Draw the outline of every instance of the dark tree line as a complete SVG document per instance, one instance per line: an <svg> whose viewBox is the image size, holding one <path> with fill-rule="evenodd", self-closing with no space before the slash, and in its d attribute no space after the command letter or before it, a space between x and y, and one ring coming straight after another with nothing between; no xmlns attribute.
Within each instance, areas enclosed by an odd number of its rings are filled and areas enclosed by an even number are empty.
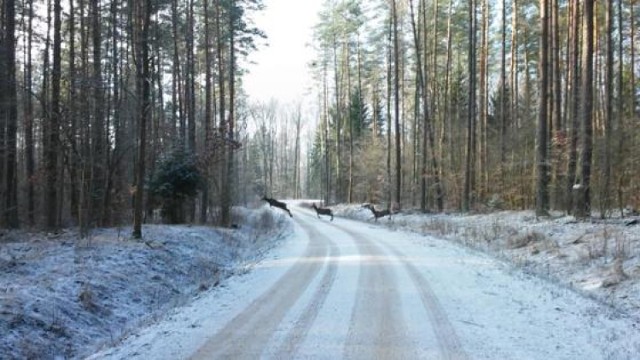
<svg viewBox="0 0 640 360"><path fill-rule="evenodd" d="M195 171L203 176L197 187L199 196L191 196L176 208L183 220L215 223L227 226L231 224L230 208L237 200L235 174L238 163L234 155L240 147L237 107L246 106L237 99L244 97L237 84L242 80L242 62L264 35L249 22L250 14L263 8L261 0L190 0L185 2L173 0L2 0L0 47L0 157L2 179L0 183L0 228L35 227L52 229L76 225L85 230L92 227L134 223L134 235L140 237L142 223L150 220L162 200L151 195L149 179L155 175L158 163L176 152L182 152L198 165Z"/></svg>

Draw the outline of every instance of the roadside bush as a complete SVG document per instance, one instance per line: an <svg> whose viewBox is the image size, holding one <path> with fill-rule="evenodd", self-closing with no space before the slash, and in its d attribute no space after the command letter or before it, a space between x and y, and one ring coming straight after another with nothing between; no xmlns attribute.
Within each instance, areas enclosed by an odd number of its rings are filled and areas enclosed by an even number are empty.
<svg viewBox="0 0 640 360"><path fill-rule="evenodd" d="M185 217L184 210L184 206L186 201L193 198L197 193L203 180L197 165L197 157L193 154L182 149L178 149L172 151L160 159L155 171L148 185L150 194L161 204L162 216L164 222L174 224L184 222Z"/></svg>

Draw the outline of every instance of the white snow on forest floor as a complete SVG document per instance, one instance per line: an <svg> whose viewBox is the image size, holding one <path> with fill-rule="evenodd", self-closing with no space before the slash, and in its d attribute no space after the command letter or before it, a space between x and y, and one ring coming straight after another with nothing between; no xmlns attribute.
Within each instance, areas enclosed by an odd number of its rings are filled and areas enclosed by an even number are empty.
<svg viewBox="0 0 640 360"><path fill-rule="evenodd" d="M600 219L594 218L589 221L578 221L573 217L555 211L550 217L536 217L534 211L501 211L483 214L424 214L416 210L397 213L377 220L378 225L400 230L407 230L448 240L483 252L509 263L522 270L571 289L609 305L633 317L640 318L640 217ZM332 208L335 215L375 223L371 211L359 205L337 205Z"/></svg>
<svg viewBox="0 0 640 360"><path fill-rule="evenodd" d="M48 359L81 358L101 348L111 346L139 328L163 318L172 308L189 303L199 294L230 277L248 272L272 249L293 233L292 223L284 213L264 207L256 210L237 209L235 222L241 225L239 229L222 229L199 226L148 225L143 228L143 241L130 240L131 228L94 229L86 239L80 239L76 231L69 230L56 234L0 231L0 359ZM625 316L640 317L640 225L624 225L630 218L579 222L572 217L559 214L537 219L532 211L508 211L474 215L454 214L428 214L406 211L377 221L380 226L428 235L411 237L416 245L428 247L432 237L442 238L483 252L525 271L608 304ZM374 223L370 211L358 205L339 205L331 207L337 217L346 217Z"/></svg>
<svg viewBox="0 0 640 360"><path fill-rule="evenodd" d="M223 229L199 226L144 225L142 241L131 240L131 227L92 230L88 237L81 239L76 230L67 230L56 234L0 231L0 335L0 359L51 359L80 358L94 352L99 347L112 345L135 329L162 317L170 309L190 301L195 295L214 286L227 277L246 271L290 231L290 223L285 216L264 207L258 210L234 209L234 222L240 225L238 229Z"/></svg>

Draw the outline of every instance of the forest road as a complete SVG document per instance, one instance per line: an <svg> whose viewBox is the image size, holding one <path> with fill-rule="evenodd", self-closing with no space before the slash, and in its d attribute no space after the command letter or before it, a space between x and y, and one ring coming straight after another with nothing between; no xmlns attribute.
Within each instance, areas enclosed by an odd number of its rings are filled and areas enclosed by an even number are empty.
<svg viewBox="0 0 640 360"><path fill-rule="evenodd" d="M468 358L453 327L426 277L419 269L419 265L394 245L392 237L371 236L369 224L347 225L320 220L307 211L298 208L295 220L307 236L307 247L287 271L261 295L254 300L194 353L190 359L255 359L259 358L280 359L310 358L337 359L417 359L421 358L460 359Z"/></svg>
<svg viewBox="0 0 640 360"><path fill-rule="evenodd" d="M636 359L640 349L640 322L567 288L527 274L509 264L442 239L386 228L381 222L403 220L356 221L336 217L333 222L302 207L293 206L293 231L263 258L248 266L246 271L236 268L236 274L161 321L135 333L118 346L96 355L91 359L151 359L156 360L195 359L409 359L484 359L489 360L520 359L544 360L597 359Z"/></svg>

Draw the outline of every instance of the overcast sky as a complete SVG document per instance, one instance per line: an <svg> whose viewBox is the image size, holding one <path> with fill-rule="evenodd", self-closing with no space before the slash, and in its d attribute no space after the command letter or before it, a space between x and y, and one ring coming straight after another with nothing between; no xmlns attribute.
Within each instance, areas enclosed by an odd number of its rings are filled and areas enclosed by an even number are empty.
<svg viewBox="0 0 640 360"><path fill-rule="evenodd" d="M307 68L314 55L313 51L308 45L311 41L313 32L312 28L317 22L317 15L320 9L322 0L264 0L265 10L255 15L256 26L264 31L268 37L268 46L261 46L257 52L249 54L249 60L255 63L248 65L250 73L244 77L244 87L252 100L268 101L273 97L282 103L292 103L302 98L311 84L311 77Z"/></svg>

